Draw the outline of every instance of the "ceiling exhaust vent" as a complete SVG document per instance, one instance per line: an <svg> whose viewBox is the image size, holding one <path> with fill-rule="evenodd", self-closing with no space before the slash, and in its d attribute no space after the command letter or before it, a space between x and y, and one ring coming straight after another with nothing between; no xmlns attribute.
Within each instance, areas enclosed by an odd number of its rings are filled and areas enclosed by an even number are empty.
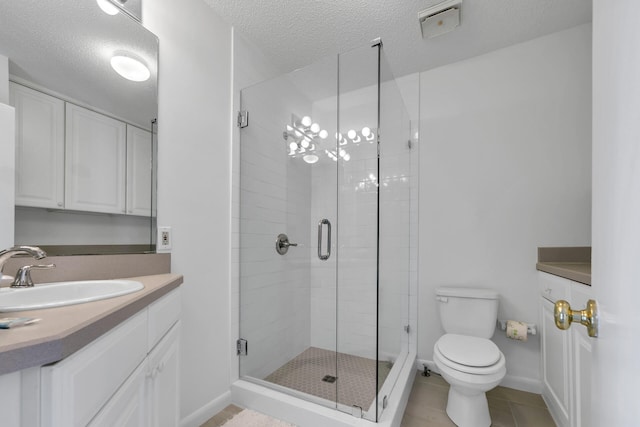
<svg viewBox="0 0 640 427"><path fill-rule="evenodd" d="M447 0L420 12L418 16L423 38L427 39L441 35L451 31L460 25L460 9L462 0Z"/></svg>

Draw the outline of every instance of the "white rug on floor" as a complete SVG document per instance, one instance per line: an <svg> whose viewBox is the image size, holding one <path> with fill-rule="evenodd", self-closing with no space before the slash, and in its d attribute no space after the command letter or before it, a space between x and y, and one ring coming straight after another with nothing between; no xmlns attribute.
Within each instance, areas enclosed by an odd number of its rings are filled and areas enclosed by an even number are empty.
<svg viewBox="0 0 640 427"><path fill-rule="evenodd" d="M254 411L249 409L244 409L223 425L223 427L295 427L295 425L282 421Z"/></svg>

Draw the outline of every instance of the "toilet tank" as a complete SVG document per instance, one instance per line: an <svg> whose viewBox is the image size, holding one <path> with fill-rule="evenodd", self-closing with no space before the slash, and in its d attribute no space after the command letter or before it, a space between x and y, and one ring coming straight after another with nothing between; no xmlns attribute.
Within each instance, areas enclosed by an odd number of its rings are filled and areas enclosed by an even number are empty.
<svg viewBox="0 0 640 427"><path fill-rule="evenodd" d="M499 295L495 290L479 288L441 287L436 290L436 298L438 304L441 323L446 333L452 333L487 338L491 338L495 332L499 299Z"/></svg>

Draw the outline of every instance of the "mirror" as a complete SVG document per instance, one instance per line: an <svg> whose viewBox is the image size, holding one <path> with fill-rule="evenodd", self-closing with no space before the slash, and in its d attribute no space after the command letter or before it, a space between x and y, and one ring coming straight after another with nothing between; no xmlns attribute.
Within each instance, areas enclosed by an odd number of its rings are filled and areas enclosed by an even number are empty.
<svg viewBox="0 0 640 427"><path fill-rule="evenodd" d="M15 243L35 245L47 248L53 254L149 252L155 249L155 171L156 145L154 120L157 116L157 77L158 39L129 14L134 12L117 9L114 15L106 14L98 4L107 0L50 0L44 1L22 0L0 2L0 55L8 57L11 90L25 88L27 94L44 94L62 101L64 137L63 171L64 201L47 207L21 202L18 195L21 167L28 168L32 164L17 154L17 183L15 229ZM96 130L82 123L76 127L70 120L71 107L83 117L86 113L101 123L103 119L119 127L120 140L126 141L117 156L127 156L119 160L118 179L118 192L126 193L127 207L117 211L79 204L69 203L70 197L82 198L82 191L90 197L104 189L89 187L91 174L108 164L100 150L83 144ZM147 66L151 77L144 81L130 81L115 72L110 63L113 56L119 54L136 59ZM138 138L144 141L144 163L137 169L146 169L143 176L137 178L137 188L128 188L128 182L134 182L128 170L133 162L130 156L135 153L130 143L132 131L138 132ZM80 135L77 139L83 143L70 154L71 133ZM140 0L129 0L130 6L139 11ZM80 159L92 158L92 164L80 164ZM131 209L134 203L145 205L145 209ZM138 202L128 201L134 194L138 194ZM75 182L75 188L70 188L70 182ZM83 150L85 154L72 157ZM15 94L10 103L16 103ZM97 147L105 141L96 141ZM16 134L21 132L17 123Z"/></svg>

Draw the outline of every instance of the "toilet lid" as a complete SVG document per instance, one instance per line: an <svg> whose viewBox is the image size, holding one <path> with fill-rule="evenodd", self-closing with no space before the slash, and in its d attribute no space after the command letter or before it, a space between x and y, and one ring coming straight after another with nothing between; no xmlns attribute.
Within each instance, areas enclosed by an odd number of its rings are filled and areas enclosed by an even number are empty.
<svg viewBox="0 0 640 427"><path fill-rule="evenodd" d="M476 337L453 334L446 334L439 339L437 343L440 353L445 357L453 362L463 365L473 367L485 367L493 365L499 361L501 353L499 349L493 342L488 339Z"/></svg>

